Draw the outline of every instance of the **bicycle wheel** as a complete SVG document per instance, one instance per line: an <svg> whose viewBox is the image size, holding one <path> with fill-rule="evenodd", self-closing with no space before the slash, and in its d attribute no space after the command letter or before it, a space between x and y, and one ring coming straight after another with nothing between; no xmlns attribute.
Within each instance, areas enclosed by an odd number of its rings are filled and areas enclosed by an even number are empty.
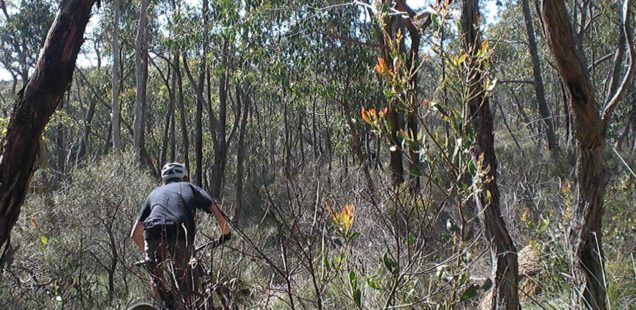
<svg viewBox="0 0 636 310"><path fill-rule="evenodd" d="M149 303L138 303L129 307L128 310L157 310L159 309Z"/></svg>

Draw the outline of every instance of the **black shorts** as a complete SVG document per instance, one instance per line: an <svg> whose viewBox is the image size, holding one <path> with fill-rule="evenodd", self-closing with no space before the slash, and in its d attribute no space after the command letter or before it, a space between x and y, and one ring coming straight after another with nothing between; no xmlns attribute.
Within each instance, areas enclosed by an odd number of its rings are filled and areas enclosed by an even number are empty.
<svg viewBox="0 0 636 310"><path fill-rule="evenodd" d="M170 224L155 224L148 226L144 225L144 241L163 240L183 240L192 239L193 236L188 236L188 231L183 224L175 223Z"/></svg>
<svg viewBox="0 0 636 310"><path fill-rule="evenodd" d="M189 231L183 225L171 224L155 224L144 229L145 252L146 258L158 262L168 259L175 259L175 256L184 256L176 260L180 261L185 259L185 263L190 257L194 236L188 234Z"/></svg>

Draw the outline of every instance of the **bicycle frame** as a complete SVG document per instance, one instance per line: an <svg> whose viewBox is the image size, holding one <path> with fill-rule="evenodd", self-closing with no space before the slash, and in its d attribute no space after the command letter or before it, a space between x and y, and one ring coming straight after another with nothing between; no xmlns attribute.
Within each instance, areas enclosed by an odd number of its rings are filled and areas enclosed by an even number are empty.
<svg viewBox="0 0 636 310"><path fill-rule="evenodd" d="M214 281L202 280L210 273L204 269L203 264L198 263L195 258L197 253L204 249L211 247L213 249L224 243L224 239L220 238L219 240L213 240L195 248L189 266L191 269L190 273L192 288L192 297L195 300L185 301L190 303L184 307L187 309L191 308L204 310L211 309L215 309L212 296L215 292L219 297L223 309L232 309L231 298L228 298L231 292L223 284L217 281L209 287L208 286ZM162 304L159 308L147 303L141 303L131 306L128 310L174 309L177 301L175 297L174 291L178 291L176 283L176 278L169 272L171 282L174 282L167 289L165 283L155 283ZM145 268L152 276L151 266L151 262L141 261L134 264ZM166 260L154 268L174 270L174 265L172 268L164 266L173 264L172 260ZM160 281L161 279L155 279L153 274L153 281Z"/></svg>

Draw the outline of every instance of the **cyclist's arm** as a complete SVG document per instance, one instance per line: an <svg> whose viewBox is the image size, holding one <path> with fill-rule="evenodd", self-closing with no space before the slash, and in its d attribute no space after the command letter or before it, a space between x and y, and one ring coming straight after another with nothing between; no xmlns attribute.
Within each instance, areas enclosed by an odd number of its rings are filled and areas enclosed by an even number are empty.
<svg viewBox="0 0 636 310"><path fill-rule="evenodd" d="M130 234L130 237L134 243L138 246L141 251L144 251L144 243L143 236L144 228L142 223L138 220L136 220L135 224L134 224Z"/></svg>
<svg viewBox="0 0 636 310"><path fill-rule="evenodd" d="M220 228L224 238L229 238L231 234L231 230L229 224L227 220L227 216L223 213L217 201L213 200L212 204L209 207L209 211L212 212Z"/></svg>

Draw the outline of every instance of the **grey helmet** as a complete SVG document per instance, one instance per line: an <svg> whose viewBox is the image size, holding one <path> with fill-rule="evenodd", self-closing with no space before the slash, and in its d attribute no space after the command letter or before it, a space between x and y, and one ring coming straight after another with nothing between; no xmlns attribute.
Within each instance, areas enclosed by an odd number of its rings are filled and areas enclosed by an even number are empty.
<svg viewBox="0 0 636 310"><path fill-rule="evenodd" d="M182 164L177 162L169 163L164 165L161 171L161 177L164 182L170 179L177 179L182 180L189 175L186 167Z"/></svg>

